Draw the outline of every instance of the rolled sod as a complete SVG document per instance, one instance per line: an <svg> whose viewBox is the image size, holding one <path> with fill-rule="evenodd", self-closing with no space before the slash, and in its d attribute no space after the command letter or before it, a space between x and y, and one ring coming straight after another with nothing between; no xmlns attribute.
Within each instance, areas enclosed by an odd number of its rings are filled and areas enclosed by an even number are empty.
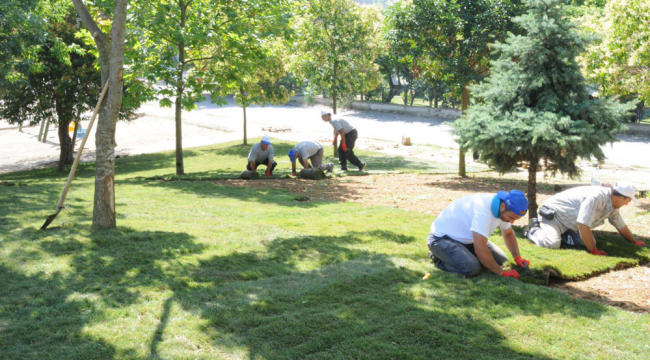
<svg viewBox="0 0 650 360"><path fill-rule="evenodd" d="M319 169L312 168L310 169L302 169L300 172L300 178L314 180L319 180L325 178L325 174L323 170Z"/></svg>
<svg viewBox="0 0 650 360"><path fill-rule="evenodd" d="M246 170L242 172L240 176L241 179L259 179L260 175L255 171L250 171Z"/></svg>

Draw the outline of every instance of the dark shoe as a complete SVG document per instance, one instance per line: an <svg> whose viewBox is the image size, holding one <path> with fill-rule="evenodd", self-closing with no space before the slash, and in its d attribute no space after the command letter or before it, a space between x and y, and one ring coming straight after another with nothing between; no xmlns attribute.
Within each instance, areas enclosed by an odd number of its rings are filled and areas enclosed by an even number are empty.
<svg viewBox="0 0 650 360"><path fill-rule="evenodd" d="M348 171L348 169L346 168L341 168L341 171Z"/></svg>
<svg viewBox="0 0 650 360"><path fill-rule="evenodd" d="M364 171L364 170L366 167L366 163L361 163L361 165L359 167L359 171Z"/></svg>
<svg viewBox="0 0 650 360"><path fill-rule="evenodd" d="M433 262L435 263L437 259L433 254L431 251L428 254L428 256L432 261Z"/></svg>
<svg viewBox="0 0 650 360"><path fill-rule="evenodd" d="M532 218L529 223L529 225L524 228L524 237L526 237L527 238L530 231L537 228L540 228L540 224L538 219L536 218Z"/></svg>

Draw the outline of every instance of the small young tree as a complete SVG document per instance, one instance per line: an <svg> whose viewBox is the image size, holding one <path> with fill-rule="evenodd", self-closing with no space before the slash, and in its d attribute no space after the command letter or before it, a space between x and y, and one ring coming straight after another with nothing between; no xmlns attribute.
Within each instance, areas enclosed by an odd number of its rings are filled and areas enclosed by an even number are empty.
<svg viewBox="0 0 650 360"><path fill-rule="evenodd" d="M287 74L282 53L282 47L279 41L270 43L257 50L259 56L251 57L246 61L238 66L226 66L232 73L228 78L232 80L224 89L228 92L233 92L236 103L242 107L243 111L243 144L247 146L247 122L246 109L251 105L281 104L289 101L292 93L283 84L279 83L280 79Z"/></svg>
<svg viewBox="0 0 650 360"><path fill-rule="evenodd" d="M358 5L351 0L315 0L310 2L303 16L299 18L295 25L297 44L293 64L297 73L308 80L311 84L325 89L331 95L333 102L333 113L336 114L338 99L374 89L379 85L381 78L377 66L374 62L379 52L381 16L378 8Z"/></svg>
<svg viewBox="0 0 650 360"><path fill-rule="evenodd" d="M583 41L566 16L560 0L527 0L528 13L513 20L524 30L524 34L517 36L510 34L504 43L498 43L494 46L499 58L491 62L491 73L485 82L472 89L479 103L471 107L466 115L454 123L461 148L478 150L482 160L493 166L503 173L522 161L528 163L528 184L529 214L533 217L537 213L536 190L536 175L542 159L551 171L559 171L573 177L580 173L575 159L595 157L603 161L604 155L600 146L615 141L617 133L625 127L620 120L630 111L630 106L621 104L609 99L595 99L591 98L575 58L583 49Z"/></svg>

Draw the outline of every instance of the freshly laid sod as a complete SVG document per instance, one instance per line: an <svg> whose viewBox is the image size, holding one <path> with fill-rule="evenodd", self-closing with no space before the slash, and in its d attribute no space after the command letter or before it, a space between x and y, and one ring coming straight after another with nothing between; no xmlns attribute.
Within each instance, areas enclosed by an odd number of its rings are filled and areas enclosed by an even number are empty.
<svg viewBox="0 0 650 360"><path fill-rule="evenodd" d="M173 175L174 159L172 152L117 159L116 182L118 229L97 232L90 227L94 178L93 164L82 165L67 201L68 206L46 232L38 230L57 202L66 177L48 169L1 176L0 198L0 359L433 359L527 359L645 359L650 357L650 315L630 313L591 302L575 300L559 291L486 274L470 280L435 270L427 258L425 241L432 218L426 215L384 207L363 207L358 204L296 201L301 197L282 190L257 190L216 185L208 181L166 181L146 179ZM186 170L190 176L215 176L222 173L238 174L245 163L246 150L234 145L186 150ZM549 252L520 244L534 264L546 262L565 273L593 271L588 261L563 269L561 262L582 256L576 251ZM622 258L640 259L642 254L621 253ZM589 257L600 264L611 259ZM429 280L421 280L425 272L433 272Z"/></svg>

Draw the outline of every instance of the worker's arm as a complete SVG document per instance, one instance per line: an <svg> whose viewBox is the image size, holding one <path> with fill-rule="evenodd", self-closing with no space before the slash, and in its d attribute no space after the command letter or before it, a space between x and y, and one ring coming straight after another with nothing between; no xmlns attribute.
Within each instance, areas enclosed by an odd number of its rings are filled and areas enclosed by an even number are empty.
<svg viewBox="0 0 650 360"><path fill-rule="evenodd" d="M290 164L292 164L292 175L295 176L296 176L296 162L294 161Z"/></svg>
<svg viewBox="0 0 650 360"><path fill-rule="evenodd" d="M306 159L299 158L299 160L302 166L306 169L310 168L309 160L308 158Z"/></svg>
<svg viewBox="0 0 650 360"><path fill-rule="evenodd" d="M477 257L481 264L489 270L496 274L500 275L504 271L500 266L495 260L487 245L488 243L488 239L479 233L473 232L474 246Z"/></svg>
<svg viewBox="0 0 650 360"><path fill-rule="evenodd" d="M252 171L256 171L257 165L255 161L251 161L250 164Z"/></svg>
<svg viewBox="0 0 650 360"><path fill-rule="evenodd" d="M588 251L593 252L594 249L596 249L596 246L593 234L590 228L584 224L578 223L578 227L580 236Z"/></svg>
<svg viewBox="0 0 650 360"><path fill-rule="evenodd" d="M505 230L502 229L502 235L506 246L514 258L520 256L518 245L517 241L516 236L512 228L509 228Z"/></svg>
<svg viewBox="0 0 650 360"><path fill-rule="evenodd" d="M637 240L627 226L622 227L624 228L618 229L619 234L624 237L627 241L640 246L646 246L645 242L641 241L637 241Z"/></svg>
<svg viewBox="0 0 650 360"><path fill-rule="evenodd" d="M333 145L336 145L338 136L338 132L335 130L334 129L333 134L334 134Z"/></svg>

